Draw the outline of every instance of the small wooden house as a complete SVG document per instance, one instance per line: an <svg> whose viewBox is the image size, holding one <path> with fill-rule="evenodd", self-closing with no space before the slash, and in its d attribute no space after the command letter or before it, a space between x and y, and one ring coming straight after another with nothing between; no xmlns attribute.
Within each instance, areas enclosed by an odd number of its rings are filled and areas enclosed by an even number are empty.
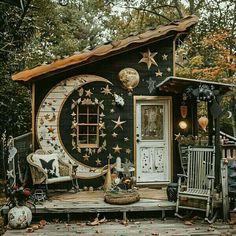
<svg viewBox="0 0 236 236"><path fill-rule="evenodd" d="M122 40L115 41L102 45L90 50L76 53L72 56L58 60L50 64L42 65L13 75L13 80L32 84L32 118L33 144L34 150L40 148L48 152L58 152L63 158L76 166L75 177L91 185L99 186L105 181L102 177L107 171L106 167L109 160L113 164L128 163L134 166L134 174L139 185L166 185L175 179L176 174L179 170L180 164L175 136L180 130L178 124L182 117L180 113L180 107L182 103L184 89L193 82L175 79L175 52L178 39L183 38L198 21L197 16L190 16L178 21L150 30L144 33L131 36ZM196 128L193 124L196 119L196 103L190 103L186 118L190 124L184 132L193 133Z"/></svg>

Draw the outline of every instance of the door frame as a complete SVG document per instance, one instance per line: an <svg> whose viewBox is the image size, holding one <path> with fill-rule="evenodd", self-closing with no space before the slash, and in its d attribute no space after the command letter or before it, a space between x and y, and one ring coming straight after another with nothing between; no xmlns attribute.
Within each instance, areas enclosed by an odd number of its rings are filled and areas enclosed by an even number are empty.
<svg viewBox="0 0 236 236"><path fill-rule="evenodd" d="M137 102L145 101L143 102L150 101L152 102L157 101L166 101L168 106L167 111L169 115L168 120L168 130L170 131L168 139L169 146L168 155L170 155L170 159L169 167L170 169L169 174L169 178L172 183L173 177L173 127L172 120L173 122L172 113L172 97L170 96L133 96L134 115L133 118L134 119L133 126L134 132L133 132L134 158L134 163L135 169L134 173L137 178L137 158L136 131L136 117L137 119L136 110ZM144 183L140 185L166 185L167 183L168 182L153 183L149 182L151 183Z"/></svg>

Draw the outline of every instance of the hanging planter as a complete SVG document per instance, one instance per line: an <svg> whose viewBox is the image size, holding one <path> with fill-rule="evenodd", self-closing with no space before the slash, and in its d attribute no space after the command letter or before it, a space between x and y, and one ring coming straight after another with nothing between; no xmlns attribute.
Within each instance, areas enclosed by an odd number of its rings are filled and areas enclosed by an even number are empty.
<svg viewBox="0 0 236 236"><path fill-rule="evenodd" d="M206 128L208 124L208 122L209 122L207 117L205 116L201 116L198 120L198 122L201 128L206 132Z"/></svg>

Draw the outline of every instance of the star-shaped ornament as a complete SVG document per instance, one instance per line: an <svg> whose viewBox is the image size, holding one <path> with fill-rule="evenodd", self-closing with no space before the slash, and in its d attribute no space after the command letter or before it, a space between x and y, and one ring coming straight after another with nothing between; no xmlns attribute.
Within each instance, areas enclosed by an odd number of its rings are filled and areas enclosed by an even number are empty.
<svg viewBox="0 0 236 236"><path fill-rule="evenodd" d="M158 69L159 70L155 73L157 78L159 75L161 78L163 73Z"/></svg>
<svg viewBox="0 0 236 236"><path fill-rule="evenodd" d="M93 94L90 89L89 90L85 90L86 95L84 96L91 97L92 93Z"/></svg>
<svg viewBox="0 0 236 236"><path fill-rule="evenodd" d="M117 145L115 146L117 147L113 147L114 152L117 153L121 153L119 152L123 149L121 148Z"/></svg>
<svg viewBox="0 0 236 236"><path fill-rule="evenodd" d="M113 160L113 157L110 152L109 155L108 154L107 159L111 160L112 158Z"/></svg>
<svg viewBox="0 0 236 236"><path fill-rule="evenodd" d="M90 156L86 153L83 157L84 161L88 161Z"/></svg>
<svg viewBox="0 0 236 236"><path fill-rule="evenodd" d="M127 138L126 136L124 139L125 142L128 142L129 140L128 136Z"/></svg>
<svg viewBox="0 0 236 236"><path fill-rule="evenodd" d="M13 168L12 170L8 171L10 170L7 170L7 175L8 179L13 178L14 178L13 172Z"/></svg>
<svg viewBox="0 0 236 236"><path fill-rule="evenodd" d="M157 52L151 53L149 49L147 50L149 51L141 53L143 57L139 62L139 63L143 63L142 62L147 64L148 68L149 70L152 64L153 64L157 66L158 66L154 58L157 54Z"/></svg>
<svg viewBox="0 0 236 236"><path fill-rule="evenodd" d="M178 134L174 134L175 136L175 140L178 140L181 136L181 134L179 132Z"/></svg>
<svg viewBox="0 0 236 236"><path fill-rule="evenodd" d="M119 135L117 133L113 132L112 135L113 138L115 138Z"/></svg>
<svg viewBox="0 0 236 236"><path fill-rule="evenodd" d="M150 76L148 82L147 80L148 85L149 93L152 93L155 88L156 81L152 80L152 79Z"/></svg>
<svg viewBox="0 0 236 236"><path fill-rule="evenodd" d="M126 151L127 154L130 154L131 153L131 149L127 148Z"/></svg>
<svg viewBox="0 0 236 236"><path fill-rule="evenodd" d="M73 111L71 115L72 116L76 116L76 113Z"/></svg>
<svg viewBox="0 0 236 236"><path fill-rule="evenodd" d="M162 57L163 60L166 61L167 61L168 55L167 54L163 54Z"/></svg>
<svg viewBox="0 0 236 236"><path fill-rule="evenodd" d="M119 127L123 130L122 124L126 123L126 121L122 121L120 120L120 116L119 116L117 121L112 120L114 124L115 123L116 124L114 128L113 129L113 130Z"/></svg>
<svg viewBox="0 0 236 236"><path fill-rule="evenodd" d="M51 115L47 114L43 116L45 117L45 119L47 120L51 117L49 116Z"/></svg>
<svg viewBox="0 0 236 236"><path fill-rule="evenodd" d="M105 124L106 123L102 122L98 124L100 130L101 129L105 129Z"/></svg>
<svg viewBox="0 0 236 236"><path fill-rule="evenodd" d="M100 136L103 138L107 135L106 134L102 132L101 132Z"/></svg>
<svg viewBox="0 0 236 236"><path fill-rule="evenodd" d="M104 88L102 88L102 92L100 93L103 93L105 95L112 94L111 91L111 90L108 85Z"/></svg>
<svg viewBox="0 0 236 236"><path fill-rule="evenodd" d="M101 160L98 158L97 157L96 163L97 165L101 165Z"/></svg>
<svg viewBox="0 0 236 236"><path fill-rule="evenodd" d="M102 117L105 117L104 113L103 112L98 116Z"/></svg>
<svg viewBox="0 0 236 236"><path fill-rule="evenodd" d="M110 109L110 113L114 113L116 111L113 109L114 108Z"/></svg>
<svg viewBox="0 0 236 236"><path fill-rule="evenodd" d="M56 128L48 127L50 128L46 128L48 129L48 133L54 133L55 129Z"/></svg>

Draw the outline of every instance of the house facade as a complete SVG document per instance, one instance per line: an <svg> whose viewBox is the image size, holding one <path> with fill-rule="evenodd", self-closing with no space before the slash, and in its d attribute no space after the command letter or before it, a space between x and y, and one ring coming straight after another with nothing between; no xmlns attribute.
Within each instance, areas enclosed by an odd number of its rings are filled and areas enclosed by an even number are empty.
<svg viewBox="0 0 236 236"><path fill-rule="evenodd" d="M174 84L170 91L163 86L163 90L157 89L169 76L175 76L175 57L176 43L179 38L184 37L197 22L198 18L194 16L190 16L183 19L140 34L134 35L122 40L112 42L81 53L76 53L72 56L13 75L13 80L32 84L32 116L33 146L35 150L40 148L49 153L57 152L64 160L72 163L75 167L75 177L91 185L100 186L104 181L103 176L107 171L107 163L118 166L122 163L127 163L135 168L133 173L139 185L165 185L173 181L180 166L175 139L175 134L180 132L178 124L181 119L180 108L183 99L182 94L175 91ZM195 104L187 104L190 108L187 115L188 120L192 123ZM194 127L190 126L186 132L193 133Z"/></svg>

